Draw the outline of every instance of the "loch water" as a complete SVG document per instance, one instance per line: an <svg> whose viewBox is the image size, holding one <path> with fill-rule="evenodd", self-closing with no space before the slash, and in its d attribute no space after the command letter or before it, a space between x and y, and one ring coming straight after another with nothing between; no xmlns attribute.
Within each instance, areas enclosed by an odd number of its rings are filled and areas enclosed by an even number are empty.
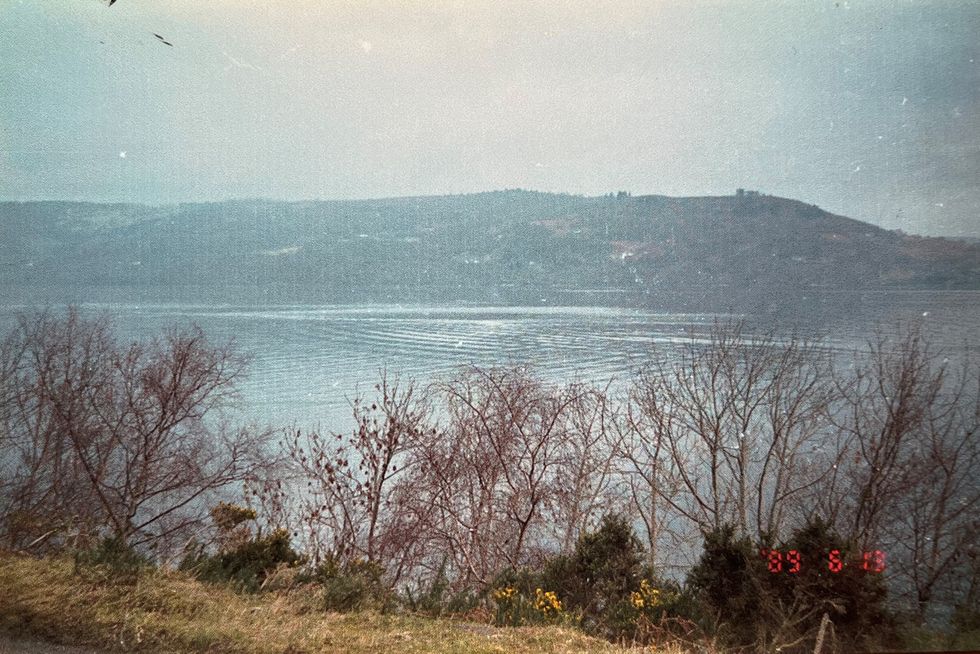
<svg viewBox="0 0 980 654"><path fill-rule="evenodd" d="M878 332L891 333L913 322L924 330L932 347L954 357L964 356L980 336L980 291L904 291L813 294L777 311L680 313L624 307L578 306L386 305L368 304L328 305L215 305L163 302L79 302L83 313L110 315L121 339L140 339L158 335L167 327L197 325L214 341L234 340L238 349L252 357L247 376L240 384L241 398L235 410L243 420L279 426L292 425L344 430L350 426L348 401L359 392L370 392L382 369L424 384L444 377L462 366L527 365L548 381L622 382L638 367L656 358L669 360L685 341L702 338L717 321L744 320L748 332L774 331L784 337L792 333L818 339L845 360ZM29 313L41 306L24 298L0 304L0 327L6 333L14 324L18 313ZM63 307L47 302L44 306L57 312Z"/></svg>

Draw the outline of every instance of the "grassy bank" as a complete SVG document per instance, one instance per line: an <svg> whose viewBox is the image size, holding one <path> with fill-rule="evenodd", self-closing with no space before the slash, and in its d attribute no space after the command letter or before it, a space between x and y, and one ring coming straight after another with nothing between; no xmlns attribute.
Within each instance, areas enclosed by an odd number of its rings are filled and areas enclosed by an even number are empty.
<svg viewBox="0 0 980 654"><path fill-rule="evenodd" d="M588 637L575 630L552 627L494 628L484 624L408 615L350 614L325 613L317 607L316 591L308 589L253 595L238 594L225 587L205 584L175 572L148 571L121 580L98 568L82 568L77 573L70 558L39 559L0 553L0 632L61 643L78 644L118 651L189 652L233 652L291 654L322 652L461 652L625 652L622 648Z"/></svg>

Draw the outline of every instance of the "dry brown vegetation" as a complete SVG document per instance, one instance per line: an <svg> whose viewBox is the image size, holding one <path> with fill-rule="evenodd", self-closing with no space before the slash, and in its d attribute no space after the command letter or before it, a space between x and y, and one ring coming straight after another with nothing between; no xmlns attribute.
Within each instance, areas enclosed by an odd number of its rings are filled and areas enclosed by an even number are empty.
<svg viewBox="0 0 980 654"><path fill-rule="evenodd" d="M76 573L70 560L61 558L39 559L0 553L0 632L42 638L56 642L125 651L291 654L320 652L371 653L440 653L621 652L628 651L569 628L549 627L495 628L479 623L405 615L383 615L372 613L328 614L318 609L315 592L308 588L258 595L241 595L221 586L206 585L178 572L145 572L123 583L93 567Z"/></svg>

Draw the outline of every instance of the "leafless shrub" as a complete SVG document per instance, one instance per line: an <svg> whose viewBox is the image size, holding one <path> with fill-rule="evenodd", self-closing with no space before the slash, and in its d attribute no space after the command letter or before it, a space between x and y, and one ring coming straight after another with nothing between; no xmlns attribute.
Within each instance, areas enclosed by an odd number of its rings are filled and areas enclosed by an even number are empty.
<svg viewBox="0 0 980 654"><path fill-rule="evenodd" d="M107 319L86 320L73 308L63 319L47 314L22 319L3 347L1 396L4 476L1 510L5 539L11 547L20 547L42 530L71 530L84 535L112 535L134 545L156 543L201 521L206 515L208 501L249 474L261 457L265 434L256 430L229 428L223 414L246 363L229 345L210 345L200 330L170 331L161 339L123 346L115 341Z"/></svg>
<svg viewBox="0 0 980 654"><path fill-rule="evenodd" d="M604 388L594 388L583 385L573 385L567 390L572 400L563 410L561 436L556 449L555 488L546 517L553 539L561 553L570 553L581 535L597 528L603 515L619 512L624 508L624 499L616 461L623 430L623 419L609 394L609 384Z"/></svg>
<svg viewBox="0 0 980 654"><path fill-rule="evenodd" d="M826 356L812 343L792 338L781 342L771 335L747 335L738 323L714 325L706 344L693 340L684 346L677 360L656 364L639 372L631 396L628 437L623 442L622 454L636 506L646 528L651 551L667 536L715 529L731 523L741 532L765 541L781 534L790 519L800 514L807 494L825 473L814 454L819 448L824 415L832 396Z"/></svg>
<svg viewBox="0 0 980 654"><path fill-rule="evenodd" d="M429 512L428 523L433 545L450 561L461 585L485 585L493 574L505 568L529 564L534 553L545 547L545 514L547 507L558 507L556 496L559 470L571 463L562 453L561 444L567 435L566 412L587 393L581 388L551 389L521 369L471 369L436 387L435 392L443 402L447 423L419 445L417 475L412 482L418 504Z"/></svg>
<svg viewBox="0 0 980 654"><path fill-rule="evenodd" d="M938 599L949 605L967 593L970 557L980 550L980 522L975 517L980 504L980 377L975 363L965 359L953 362L930 350L920 331L912 326L896 336L877 335L851 369L839 374L840 404L833 418L842 435L840 470L825 493L833 502L842 531L866 547L886 547L893 553L890 569L893 579L909 595L915 611L923 616Z"/></svg>
<svg viewBox="0 0 980 654"><path fill-rule="evenodd" d="M362 398L353 399L352 412L356 427L350 436L298 431L286 441L285 448L294 470L292 491L301 496L298 520L306 531L315 561L327 556L339 561L360 558L385 565L392 585L411 569L420 555L424 534L416 522L417 514L409 504L411 492L398 484L410 471L414 461L409 453L428 428L430 408L412 382L404 384L382 372L380 382L374 387L378 398L369 404Z"/></svg>

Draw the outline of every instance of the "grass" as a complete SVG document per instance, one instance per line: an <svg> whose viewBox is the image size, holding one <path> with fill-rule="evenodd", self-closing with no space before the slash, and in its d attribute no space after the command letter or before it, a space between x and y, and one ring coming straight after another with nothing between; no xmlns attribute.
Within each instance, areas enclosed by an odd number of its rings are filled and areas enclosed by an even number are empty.
<svg viewBox="0 0 980 654"><path fill-rule="evenodd" d="M268 654L301 654L319 652L465 653L584 652L627 652L608 642L591 638L576 630L550 627L494 628L484 624L409 615L383 615L367 612L347 614L326 613L317 608L318 596L312 587L254 595L240 594L222 586L204 584L181 573L166 571L147 571L125 578L113 577L100 568L83 568L76 572L72 561L63 557L43 559L0 553L0 633L116 651L188 652Z"/></svg>
<svg viewBox="0 0 980 654"><path fill-rule="evenodd" d="M921 651L943 651L947 650L969 652L980 652L980 629L975 629L968 631L950 633L945 631L932 629L914 624L904 624L901 629L901 636L904 647L910 650Z"/></svg>

